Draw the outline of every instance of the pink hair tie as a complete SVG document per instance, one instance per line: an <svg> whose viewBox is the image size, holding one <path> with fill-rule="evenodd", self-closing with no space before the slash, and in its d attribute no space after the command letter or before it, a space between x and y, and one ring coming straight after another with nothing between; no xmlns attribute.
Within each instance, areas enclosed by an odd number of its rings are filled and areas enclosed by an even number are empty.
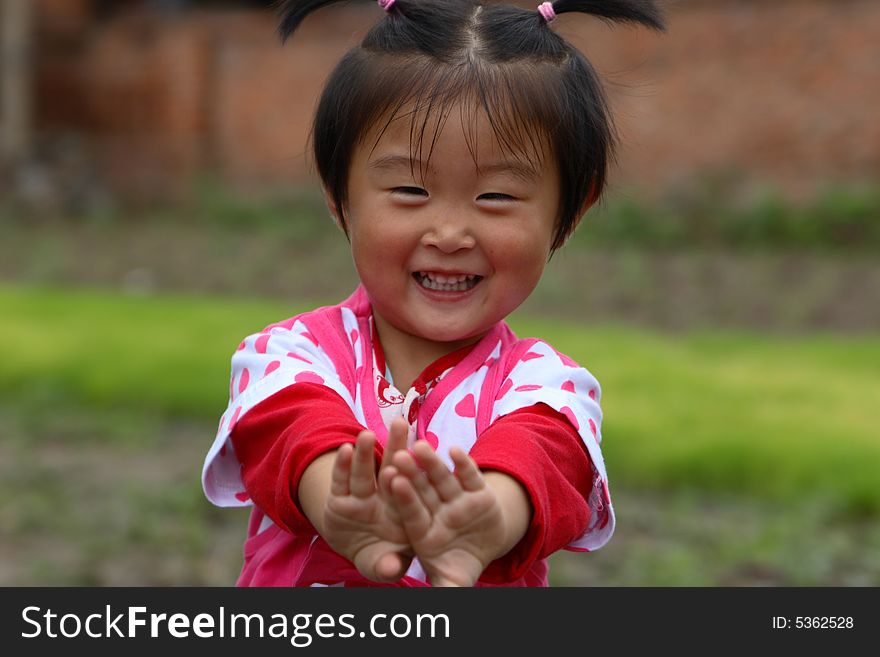
<svg viewBox="0 0 880 657"><path fill-rule="evenodd" d="M379 6L383 8L388 13L396 0L378 0Z"/></svg>
<svg viewBox="0 0 880 657"><path fill-rule="evenodd" d="M540 13L547 23L551 22L556 18L556 14L553 7L551 2L547 1L549 2L544 2L538 6L537 11Z"/></svg>

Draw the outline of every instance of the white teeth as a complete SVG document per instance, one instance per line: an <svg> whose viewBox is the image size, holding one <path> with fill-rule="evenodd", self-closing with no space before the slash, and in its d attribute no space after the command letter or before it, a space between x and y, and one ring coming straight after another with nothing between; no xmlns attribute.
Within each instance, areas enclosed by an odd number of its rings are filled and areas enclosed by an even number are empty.
<svg viewBox="0 0 880 657"><path fill-rule="evenodd" d="M464 275L450 276L425 272L417 272L415 277L420 285L428 289L442 291L465 291L474 287L478 281L478 275Z"/></svg>
<svg viewBox="0 0 880 657"><path fill-rule="evenodd" d="M440 284L454 284L463 282L467 280L471 280L477 276L475 275L471 275L461 274L453 276L436 273L424 272L417 272L420 277L429 279Z"/></svg>

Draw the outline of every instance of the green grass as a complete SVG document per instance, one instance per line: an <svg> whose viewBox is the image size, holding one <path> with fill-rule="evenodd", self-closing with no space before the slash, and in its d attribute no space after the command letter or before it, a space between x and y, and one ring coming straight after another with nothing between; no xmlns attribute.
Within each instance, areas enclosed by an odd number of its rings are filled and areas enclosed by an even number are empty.
<svg viewBox="0 0 880 657"><path fill-rule="evenodd" d="M630 486L684 486L789 499L817 495L856 512L880 512L880 432L872 411L880 399L880 337L787 337L737 333L698 333L675 337L619 328L596 331L529 321L517 324L520 335L545 333L555 345L592 370L603 384L604 447L611 472Z"/></svg>
<svg viewBox="0 0 880 657"><path fill-rule="evenodd" d="M213 416L224 406L228 393L229 359L239 339L269 323L302 310L276 303L233 301L182 296L149 298L94 291L67 291L26 288L0 287L0 353L4 362L0 372L0 390L8 394L57 398L102 407L129 406L166 414L178 414L204 418Z"/></svg>
<svg viewBox="0 0 880 657"><path fill-rule="evenodd" d="M521 336L541 336L588 367L603 383L604 448L611 481L638 488L713 490L786 500L814 497L853 512L880 513L880 434L874 413L880 399L880 337L768 337L752 333L701 333L673 336L614 326L589 327L518 317L510 323ZM229 357L242 336L307 308L279 303L188 297L134 297L109 292L0 287L0 390L7 398L42 409L48 403L85 405L98 413L130 408L161 416L179 415L202 419L219 417L228 391Z"/></svg>

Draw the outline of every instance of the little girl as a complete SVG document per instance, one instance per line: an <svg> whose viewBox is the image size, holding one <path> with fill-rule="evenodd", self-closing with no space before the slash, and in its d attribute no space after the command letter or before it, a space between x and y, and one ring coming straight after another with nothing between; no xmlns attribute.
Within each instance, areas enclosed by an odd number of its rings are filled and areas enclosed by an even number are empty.
<svg viewBox="0 0 880 657"><path fill-rule="evenodd" d="M589 372L541 339L517 339L504 321L533 291L551 254L565 243L583 215L602 193L614 139L611 121L599 81L588 61L550 28L558 14L575 11L664 29L660 15L652 0L559 0L531 10L470 0L378 0L387 15L338 64L326 84L314 120L314 152L331 213L347 237L361 284L347 300L276 323L242 341L233 357L230 401L202 471L207 498L219 506L253 505L238 585L469 585L546 586L548 556L561 548L586 552L601 547L613 533L614 519L601 450L599 384ZM282 6L281 36L287 38L310 12L336 0L291 0Z"/></svg>

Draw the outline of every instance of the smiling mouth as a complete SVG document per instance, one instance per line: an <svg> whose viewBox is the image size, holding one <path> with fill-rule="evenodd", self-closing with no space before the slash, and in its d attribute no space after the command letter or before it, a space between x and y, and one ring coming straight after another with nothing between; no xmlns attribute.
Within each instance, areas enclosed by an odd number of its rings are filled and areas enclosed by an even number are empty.
<svg viewBox="0 0 880 657"><path fill-rule="evenodd" d="M412 275L419 285L426 289L444 292L460 292L469 290L476 286L484 277L477 275L469 275L465 274L451 275L434 274L429 272L414 272Z"/></svg>

